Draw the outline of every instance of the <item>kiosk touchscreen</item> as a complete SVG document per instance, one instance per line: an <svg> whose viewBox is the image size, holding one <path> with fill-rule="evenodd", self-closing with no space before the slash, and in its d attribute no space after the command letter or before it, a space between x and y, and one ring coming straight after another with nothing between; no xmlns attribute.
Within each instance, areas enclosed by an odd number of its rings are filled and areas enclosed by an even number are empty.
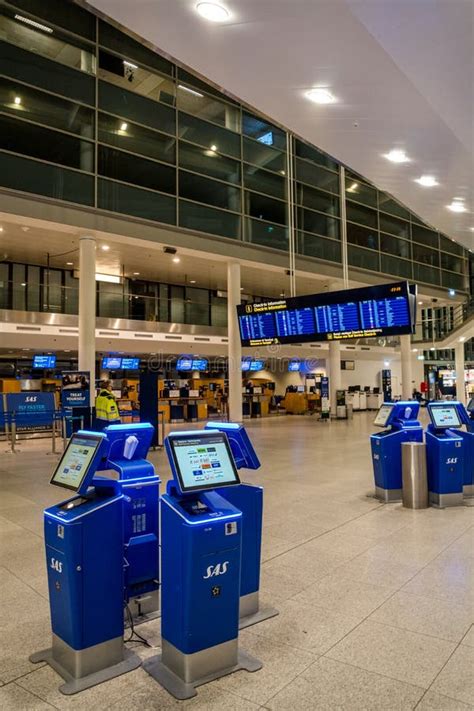
<svg viewBox="0 0 474 711"><path fill-rule="evenodd" d="M460 415L462 404L454 401L452 402L430 402L427 407L431 422L427 429L426 437L428 486L430 503L439 507L458 505L462 504L463 497L465 458L466 447L469 443L463 439L466 433L455 431L461 428L463 422Z"/></svg>
<svg viewBox="0 0 474 711"><path fill-rule="evenodd" d="M73 435L53 474L50 483L73 491L82 495L86 493L92 478L101 460L100 448L105 438L104 434L84 432L78 432Z"/></svg>
<svg viewBox="0 0 474 711"><path fill-rule="evenodd" d="M214 432L187 433L181 437L175 437L168 439L168 446L180 491L184 494L196 491L201 491L240 484L240 481L227 437L224 433Z"/></svg>
<svg viewBox="0 0 474 711"><path fill-rule="evenodd" d="M456 407L453 403L441 406L433 406L429 408L429 413L433 424L436 429L460 428L462 424Z"/></svg>
<svg viewBox="0 0 474 711"><path fill-rule="evenodd" d="M383 404L380 408L375 419L373 424L376 426L385 427L388 425L389 420L394 408L394 404Z"/></svg>

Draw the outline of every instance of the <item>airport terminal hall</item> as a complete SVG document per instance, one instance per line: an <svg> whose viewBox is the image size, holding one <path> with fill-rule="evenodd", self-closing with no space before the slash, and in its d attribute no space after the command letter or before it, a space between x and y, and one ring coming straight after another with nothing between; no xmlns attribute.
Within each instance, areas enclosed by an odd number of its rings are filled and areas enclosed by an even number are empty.
<svg viewBox="0 0 474 711"><path fill-rule="evenodd" d="M474 711L474 0L0 0L0 711Z"/></svg>

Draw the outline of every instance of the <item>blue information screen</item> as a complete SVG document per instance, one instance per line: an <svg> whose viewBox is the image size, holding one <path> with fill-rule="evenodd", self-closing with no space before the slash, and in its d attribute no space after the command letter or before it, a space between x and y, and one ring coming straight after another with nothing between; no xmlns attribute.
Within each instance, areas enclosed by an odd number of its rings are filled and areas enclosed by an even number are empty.
<svg viewBox="0 0 474 711"><path fill-rule="evenodd" d="M241 365L241 370L244 371L249 371L251 362L250 360L242 360Z"/></svg>
<svg viewBox="0 0 474 711"><path fill-rule="evenodd" d="M249 370L252 371L259 371L263 369L264 367L264 361L260 360L255 360L250 362L250 366Z"/></svg>
<svg viewBox="0 0 474 711"><path fill-rule="evenodd" d="M191 357L187 357L183 356L178 359L176 367L177 370L186 371L192 370L193 360Z"/></svg>
<svg viewBox="0 0 474 711"><path fill-rule="evenodd" d="M122 365L122 359L119 357L105 357L102 361L102 368L105 369L110 369L114 370L121 369Z"/></svg>
<svg viewBox="0 0 474 711"><path fill-rule="evenodd" d="M290 361L288 365L288 371L291 372L297 372L300 370L301 366L301 362L299 361Z"/></svg>
<svg viewBox="0 0 474 711"><path fill-rule="evenodd" d="M413 332L415 320L416 286L409 286L408 282L398 282L382 285L342 291L301 296L275 301L259 302L237 306L242 346L257 346L281 343L293 343L408 334Z"/></svg>
<svg viewBox="0 0 474 711"><path fill-rule="evenodd" d="M56 364L56 355L35 355L33 359L33 368L44 369L54 368Z"/></svg>
<svg viewBox="0 0 474 711"><path fill-rule="evenodd" d="M122 358L122 369L131 370L137 370L139 369L140 359L138 358Z"/></svg>
<svg viewBox="0 0 474 711"><path fill-rule="evenodd" d="M208 368L208 360L203 358L198 358L200 359L193 359L192 362L192 370L199 371L206 371Z"/></svg>

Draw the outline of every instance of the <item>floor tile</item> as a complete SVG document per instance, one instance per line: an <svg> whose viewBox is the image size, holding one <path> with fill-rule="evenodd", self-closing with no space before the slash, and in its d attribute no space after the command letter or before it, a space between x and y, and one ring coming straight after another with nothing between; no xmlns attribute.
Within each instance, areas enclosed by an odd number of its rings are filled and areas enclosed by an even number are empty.
<svg viewBox="0 0 474 711"><path fill-rule="evenodd" d="M474 623L473 623L465 636L462 641L462 644L474 647Z"/></svg>
<svg viewBox="0 0 474 711"><path fill-rule="evenodd" d="M3 711L51 711L54 707L35 696L13 682L0 687L0 709Z"/></svg>
<svg viewBox="0 0 474 711"><path fill-rule="evenodd" d="M469 711L474 707L430 690L425 695L417 706L415 711Z"/></svg>
<svg viewBox="0 0 474 711"><path fill-rule="evenodd" d="M455 649L455 645L446 641L422 635L366 620L326 654L331 658L382 674L401 681L425 688L429 686Z"/></svg>
<svg viewBox="0 0 474 711"><path fill-rule="evenodd" d="M333 709L339 711L403 711L413 709L423 693L422 688L407 684L346 664L322 657L287 686L265 705L274 711L285 711L291 708L301 711L327 711Z"/></svg>
<svg viewBox="0 0 474 711"><path fill-rule="evenodd" d="M379 585L390 588L393 591L397 590L403 585L413 578L420 570L420 565L398 563L372 555L370 550L341 565L337 570L350 578L372 585Z"/></svg>
<svg viewBox="0 0 474 711"><path fill-rule="evenodd" d="M474 704L474 648L466 645L460 645L456 650L433 684L432 689L439 693L468 704Z"/></svg>

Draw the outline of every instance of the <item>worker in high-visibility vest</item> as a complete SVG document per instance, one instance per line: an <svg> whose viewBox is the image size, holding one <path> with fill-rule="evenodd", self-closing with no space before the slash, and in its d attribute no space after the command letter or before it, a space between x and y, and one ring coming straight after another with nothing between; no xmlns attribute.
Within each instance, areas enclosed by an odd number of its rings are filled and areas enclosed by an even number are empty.
<svg viewBox="0 0 474 711"><path fill-rule="evenodd" d="M95 427L97 430L101 430L110 424L120 424L120 419L117 402L112 392L112 385L110 380L106 380L100 382L100 388L95 403Z"/></svg>

